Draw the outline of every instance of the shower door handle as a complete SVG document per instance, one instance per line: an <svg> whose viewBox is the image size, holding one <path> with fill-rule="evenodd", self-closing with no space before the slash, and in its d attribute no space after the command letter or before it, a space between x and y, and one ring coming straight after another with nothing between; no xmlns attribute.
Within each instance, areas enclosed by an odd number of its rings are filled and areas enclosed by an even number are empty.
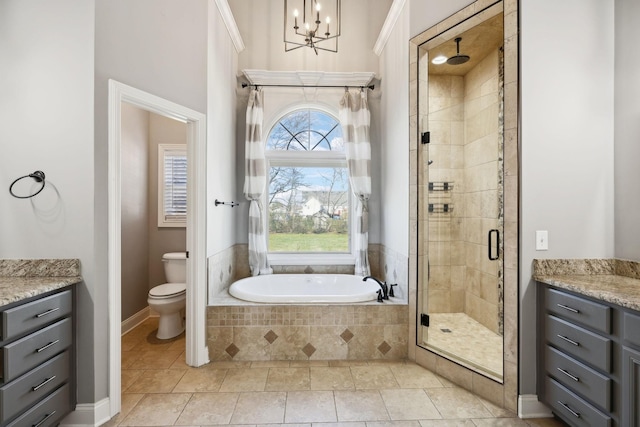
<svg viewBox="0 0 640 427"><path fill-rule="evenodd" d="M498 229L493 229L488 232L488 256L489 260L498 260L499 258L499 244L500 234ZM496 254L495 256L492 254L493 242L492 236L495 235L496 239Z"/></svg>

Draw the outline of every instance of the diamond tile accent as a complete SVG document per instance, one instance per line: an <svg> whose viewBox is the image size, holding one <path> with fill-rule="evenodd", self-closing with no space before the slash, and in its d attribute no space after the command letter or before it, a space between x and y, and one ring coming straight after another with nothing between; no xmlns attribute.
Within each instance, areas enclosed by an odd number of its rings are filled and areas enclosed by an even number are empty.
<svg viewBox="0 0 640 427"><path fill-rule="evenodd" d="M307 343L302 349L303 353L308 357L311 357L314 352L315 354L316 349L311 343Z"/></svg>
<svg viewBox="0 0 640 427"><path fill-rule="evenodd" d="M268 333L264 335L264 337L271 345L278 337L278 336L274 331L270 330L269 331Z"/></svg>
<svg viewBox="0 0 640 427"><path fill-rule="evenodd" d="M309 274L314 273L314 269L310 266L308 266L304 269L304 273Z"/></svg>
<svg viewBox="0 0 640 427"><path fill-rule="evenodd" d="M240 350L236 345L232 343L224 350L233 358Z"/></svg>
<svg viewBox="0 0 640 427"><path fill-rule="evenodd" d="M384 341L376 348L383 354L385 354L389 352L392 348L386 341Z"/></svg>
<svg viewBox="0 0 640 427"><path fill-rule="evenodd" d="M340 335L340 336L347 344L354 336L354 335L349 329L345 329Z"/></svg>

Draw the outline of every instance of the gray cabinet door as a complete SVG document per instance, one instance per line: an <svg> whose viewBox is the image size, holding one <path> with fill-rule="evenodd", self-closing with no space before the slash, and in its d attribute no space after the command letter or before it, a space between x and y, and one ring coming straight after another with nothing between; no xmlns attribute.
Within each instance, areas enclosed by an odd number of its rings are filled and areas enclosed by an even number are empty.
<svg viewBox="0 0 640 427"><path fill-rule="evenodd" d="M628 427L640 427L640 352L627 347L623 347L623 365L622 384L623 388L622 421L621 425Z"/></svg>

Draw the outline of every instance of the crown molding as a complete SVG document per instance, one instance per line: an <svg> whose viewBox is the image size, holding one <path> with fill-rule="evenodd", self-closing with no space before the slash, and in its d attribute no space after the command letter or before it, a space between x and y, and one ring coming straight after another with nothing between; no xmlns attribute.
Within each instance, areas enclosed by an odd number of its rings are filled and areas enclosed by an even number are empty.
<svg viewBox="0 0 640 427"><path fill-rule="evenodd" d="M236 23L230 8L227 0L215 0L215 2L221 15L223 22L224 22L237 53L239 53L245 49L245 46Z"/></svg>
<svg viewBox="0 0 640 427"><path fill-rule="evenodd" d="M280 71L258 70L246 69L242 71L249 83L253 85L289 85L312 86L367 86L375 76L375 72L333 72L311 71Z"/></svg>
<svg viewBox="0 0 640 427"><path fill-rule="evenodd" d="M391 34L406 2L406 0L394 0L375 44L373 50L376 55L380 56Z"/></svg>

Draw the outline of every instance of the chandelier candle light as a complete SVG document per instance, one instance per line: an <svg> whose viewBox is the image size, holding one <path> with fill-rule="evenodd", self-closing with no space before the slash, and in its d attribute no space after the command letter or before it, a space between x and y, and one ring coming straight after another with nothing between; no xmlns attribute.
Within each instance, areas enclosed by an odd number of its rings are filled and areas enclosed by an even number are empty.
<svg viewBox="0 0 640 427"><path fill-rule="evenodd" d="M340 35L340 0L284 0L284 40L286 52L303 47L311 47L317 55L319 50L338 52L338 44L337 39ZM321 13L324 18L324 26L321 17ZM330 29L334 29L333 34Z"/></svg>

